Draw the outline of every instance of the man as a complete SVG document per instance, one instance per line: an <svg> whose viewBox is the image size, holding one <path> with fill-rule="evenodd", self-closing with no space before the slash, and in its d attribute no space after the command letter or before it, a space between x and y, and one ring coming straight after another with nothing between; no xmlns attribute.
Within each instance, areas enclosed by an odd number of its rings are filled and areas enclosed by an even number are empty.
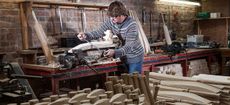
<svg viewBox="0 0 230 105"><path fill-rule="evenodd" d="M105 30L111 30L113 34L117 35L120 40L121 40L122 44L121 48L115 49L110 49L106 51L106 56L110 57L121 58L122 62L124 62L128 68L129 72L130 73L137 72L141 73L144 54L144 50L142 46L138 37L138 27L136 22L129 16L128 17L128 12L125 7L122 3L118 1L114 1L109 5L108 9L108 13L107 13L110 18L104 22L98 30L87 33L80 32L77 37L81 40L87 39L88 40L96 39L101 38Z"/></svg>

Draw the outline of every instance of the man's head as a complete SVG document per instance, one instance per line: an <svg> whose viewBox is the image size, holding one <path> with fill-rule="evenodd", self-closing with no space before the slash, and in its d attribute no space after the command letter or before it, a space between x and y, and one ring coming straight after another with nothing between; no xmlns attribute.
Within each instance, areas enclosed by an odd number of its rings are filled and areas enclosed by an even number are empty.
<svg viewBox="0 0 230 105"><path fill-rule="evenodd" d="M108 16L110 16L111 17L113 22L115 23L119 23L123 22L123 17L124 19L127 15L128 17L128 12L123 4L119 1L115 1L111 3L108 8Z"/></svg>
<svg viewBox="0 0 230 105"><path fill-rule="evenodd" d="M115 1L111 3L108 8L108 16L113 17L122 16L120 15L128 16L128 13L124 5L119 1Z"/></svg>

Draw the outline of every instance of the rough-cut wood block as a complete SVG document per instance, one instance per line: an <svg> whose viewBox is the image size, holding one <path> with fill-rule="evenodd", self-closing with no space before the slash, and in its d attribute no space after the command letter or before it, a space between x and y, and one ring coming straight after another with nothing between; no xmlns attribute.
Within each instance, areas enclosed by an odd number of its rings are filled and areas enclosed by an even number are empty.
<svg viewBox="0 0 230 105"><path fill-rule="evenodd" d="M124 101L125 105L128 105L133 104L133 100L131 99L127 99Z"/></svg>
<svg viewBox="0 0 230 105"><path fill-rule="evenodd" d="M107 98L107 94L100 94L99 97L99 99L106 99Z"/></svg>
<svg viewBox="0 0 230 105"><path fill-rule="evenodd" d="M11 104L6 104L9 105L17 105L17 103L9 103Z"/></svg>
<svg viewBox="0 0 230 105"><path fill-rule="evenodd" d="M58 96L61 98L68 98L68 94L62 94Z"/></svg>
<svg viewBox="0 0 230 105"><path fill-rule="evenodd" d="M81 100L80 103L83 104L90 103L90 100L84 99L86 100Z"/></svg>
<svg viewBox="0 0 230 105"><path fill-rule="evenodd" d="M81 94L77 94L71 98L68 102L71 103L72 101L76 101L80 103L81 100L86 100L87 98L86 99L87 94L85 93L79 93Z"/></svg>
<svg viewBox="0 0 230 105"><path fill-rule="evenodd" d="M58 99L60 97L57 95L51 95L50 98L51 98L51 102L52 102Z"/></svg>
<svg viewBox="0 0 230 105"><path fill-rule="evenodd" d="M127 100L127 96L126 95L122 93L117 93L119 94L116 94L111 98L109 102L112 103L117 101L121 101L122 103L126 98Z"/></svg>
<svg viewBox="0 0 230 105"><path fill-rule="evenodd" d="M117 102L113 102L112 105L126 105L124 103L120 101L115 101Z"/></svg>
<svg viewBox="0 0 230 105"><path fill-rule="evenodd" d="M110 105L109 100L110 99L101 99L97 101L92 105Z"/></svg>
<svg viewBox="0 0 230 105"><path fill-rule="evenodd" d="M37 103L34 105L47 105L51 102L42 102L41 103Z"/></svg>
<svg viewBox="0 0 230 105"><path fill-rule="evenodd" d="M90 96L86 98L89 99L91 104L95 103L98 99L99 101L99 97L97 96Z"/></svg>
<svg viewBox="0 0 230 105"><path fill-rule="evenodd" d="M76 92L78 91L70 91L68 95L70 98L71 98L78 93Z"/></svg>
<svg viewBox="0 0 230 105"><path fill-rule="evenodd" d="M110 98L114 95L114 92L112 91L106 91L105 94L107 94L107 97Z"/></svg>
<svg viewBox="0 0 230 105"><path fill-rule="evenodd" d="M20 103L20 105L30 105L30 103L28 102L23 102L25 103Z"/></svg>
<svg viewBox="0 0 230 105"><path fill-rule="evenodd" d="M87 88L83 89L85 93L89 94L91 92L91 88Z"/></svg>
<svg viewBox="0 0 230 105"><path fill-rule="evenodd" d="M105 92L105 90L103 89L96 89L94 90L87 95L87 98L93 96L99 96L100 94L104 94Z"/></svg>
<svg viewBox="0 0 230 105"><path fill-rule="evenodd" d="M109 91L113 91L114 89L113 90L113 85L112 81L107 81L106 83L105 81L106 90Z"/></svg>
<svg viewBox="0 0 230 105"><path fill-rule="evenodd" d="M49 105L60 105L67 104L69 99L71 98L60 98L55 101L50 103Z"/></svg>
<svg viewBox="0 0 230 105"><path fill-rule="evenodd" d="M37 99L32 99L30 100L29 101L30 105L34 105L40 101Z"/></svg>
<svg viewBox="0 0 230 105"><path fill-rule="evenodd" d="M49 97L45 97L47 98L43 98L39 101L44 102L51 102L51 98Z"/></svg>
<svg viewBox="0 0 230 105"><path fill-rule="evenodd" d="M115 95L117 93L122 93L122 87L120 83L117 84L116 84L113 86L114 90Z"/></svg>

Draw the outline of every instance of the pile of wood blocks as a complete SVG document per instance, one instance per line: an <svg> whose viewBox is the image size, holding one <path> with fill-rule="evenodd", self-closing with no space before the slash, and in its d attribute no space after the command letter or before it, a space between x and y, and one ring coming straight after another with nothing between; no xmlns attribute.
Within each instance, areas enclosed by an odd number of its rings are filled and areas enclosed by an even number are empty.
<svg viewBox="0 0 230 105"><path fill-rule="evenodd" d="M30 102L21 103L21 105L229 105L230 103L230 86L229 78L224 76L209 75L203 74L191 77L184 77L172 75L162 74L151 72L146 71L143 76L137 73L129 74L121 74L121 76L109 76L106 78L107 80L105 83L105 89L96 89L91 91L90 87L82 90L72 91L67 94L57 95L51 95L50 97L44 98L40 100L35 99L28 101Z"/></svg>
<svg viewBox="0 0 230 105"><path fill-rule="evenodd" d="M152 96L148 85L149 83L147 78L143 75L139 75L138 73L135 73L131 75L129 74L122 74L120 77L116 76L109 76L107 77L107 81L105 83L105 88L107 89L96 89L91 91L91 89L90 88L86 88L82 90L75 91L71 91L67 94L57 95L52 95L49 97L44 98L40 100L36 99L28 100L30 101L19 104L21 105L153 105L154 103L154 99L156 99L156 97Z"/></svg>

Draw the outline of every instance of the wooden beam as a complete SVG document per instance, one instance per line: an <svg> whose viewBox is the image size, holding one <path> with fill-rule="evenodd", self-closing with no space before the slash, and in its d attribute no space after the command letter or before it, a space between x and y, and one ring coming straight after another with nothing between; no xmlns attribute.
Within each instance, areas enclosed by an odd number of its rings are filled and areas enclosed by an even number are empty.
<svg viewBox="0 0 230 105"><path fill-rule="evenodd" d="M45 1L33 1L33 4L45 5L49 5L64 6L76 7L81 8L96 8L103 9L107 9L108 5L103 5L93 4L89 4L83 3L85 4L81 3L73 3L63 2L59 2ZM24 3L29 2L31 1L23 1Z"/></svg>
<svg viewBox="0 0 230 105"><path fill-rule="evenodd" d="M25 50L29 49L29 37L28 39L29 35L28 37L28 31L27 18L25 14L25 10L24 9L25 5L22 3L20 3L20 13L21 23L22 29L21 27L22 35L22 44L23 50Z"/></svg>
<svg viewBox="0 0 230 105"><path fill-rule="evenodd" d="M18 3L28 1L26 0L1 0L0 2L7 3Z"/></svg>

